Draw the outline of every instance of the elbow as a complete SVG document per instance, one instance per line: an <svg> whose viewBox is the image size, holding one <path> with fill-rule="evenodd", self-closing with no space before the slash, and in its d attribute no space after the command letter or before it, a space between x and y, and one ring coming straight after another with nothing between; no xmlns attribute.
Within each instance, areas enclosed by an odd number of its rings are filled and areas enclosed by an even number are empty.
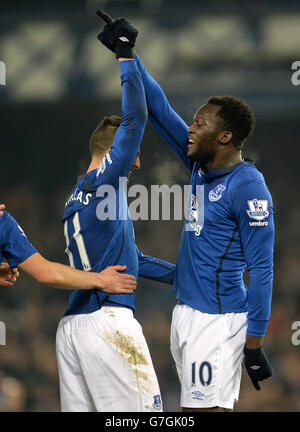
<svg viewBox="0 0 300 432"><path fill-rule="evenodd" d="M124 118L123 119L123 124L125 128L129 134L133 134L141 129L143 132L146 125L148 117L147 112L147 110L145 111L141 109L135 113L129 114Z"/></svg>
<svg viewBox="0 0 300 432"><path fill-rule="evenodd" d="M144 127L145 127L148 119L148 110L145 102L140 108L138 112L138 115L143 126Z"/></svg>
<svg viewBox="0 0 300 432"><path fill-rule="evenodd" d="M129 114L126 120L127 127L133 129L137 127L142 127L143 129L146 125L148 118L148 111L146 103L141 103L136 107L136 111L131 115Z"/></svg>

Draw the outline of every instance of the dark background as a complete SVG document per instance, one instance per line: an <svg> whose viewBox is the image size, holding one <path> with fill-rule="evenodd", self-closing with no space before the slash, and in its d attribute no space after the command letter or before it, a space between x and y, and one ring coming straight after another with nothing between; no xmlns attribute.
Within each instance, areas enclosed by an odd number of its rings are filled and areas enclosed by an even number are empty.
<svg viewBox="0 0 300 432"><path fill-rule="evenodd" d="M232 1L182 1L156 1L42 1L0 1L0 60L5 62L7 70L6 86L0 86L1 172L1 201L18 221L38 251L50 260L67 263L61 219L65 202L78 176L85 171L89 163L88 141L92 131L104 115L120 114L121 91L119 80L119 68L112 54L98 44L96 36L100 29L94 12L101 6L115 17L126 16L140 31L137 48L146 67L162 86L174 108L189 125L197 108L213 94L233 94L243 98L255 111L257 128L245 147L245 156L255 159L258 169L262 171L274 199L276 230L273 307L271 319L264 345L273 367L273 378L263 383L260 393L254 390L247 375L243 374L238 411L300 411L300 374L299 347L292 344L292 323L300 320L299 222L300 218L299 185L300 86L292 86L292 62L299 60L300 8L297 2L269 1L251 2L251 6ZM0 411L59 411L58 375L55 354L55 332L69 295L67 291L41 286L22 273L15 287L0 289L0 318L7 326L7 345L0 347ZM143 327L160 383L165 411L179 411L179 385L174 364L169 351L169 334L172 310L176 302L175 294L168 286L140 279L137 291L137 306L136 317ZM148 124L141 148L142 169L131 176L131 184L143 184L150 190L151 184L188 184L189 174L152 128ZM172 221L135 221L136 243L144 253L176 262L183 222Z"/></svg>

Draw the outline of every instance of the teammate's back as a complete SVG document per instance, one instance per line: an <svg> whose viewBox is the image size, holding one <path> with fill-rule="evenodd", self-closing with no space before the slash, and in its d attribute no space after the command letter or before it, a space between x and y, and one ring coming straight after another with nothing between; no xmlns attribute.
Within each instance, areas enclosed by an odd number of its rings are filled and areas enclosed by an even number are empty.
<svg viewBox="0 0 300 432"><path fill-rule="evenodd" d="M125 192L123 187L110 190L111 194L110 198L107 202L107 197L97 196L100 192L103 185L103 191L107 190L106 175L97 176L97 170L93 170L80 179L67 201L63 222L67 246L66 250L71 266L87 271L99 272L109 266L114 265L127 265L125 272L137 277L138 273L138 263L132 222L129 215ZM66 315L77 313L85 313L97 310L103 305L117 305L128 306L134 310L135 300L134 294L110 294L95 290L87 292L78 290L71 295ZM99 219L104 215L105 206L104 199L108 209L112 209L113 214L108 214L108 219L104 220Z"/></svg>
<svg viewBox="0 0 300 432"><path fill-rule="evenodd" d="M116 115L111 121L106 117L94 132L91 139L90 146L92 157L92 161L87 173L79 178L77 183L67 201L63 220L64 230L67 246L66 252L69 257L70 265L86 271L100 271L109 266L118 264L127 266L126 271L136 277L138 273L138 260L134 236L133 226L128 209L125 184L128 175L136 159L146 123L147 113L143 84L135 62L129 60L120 62L122 89L122 119L118 122ZM70 297L65 315L93 312L100 309L102 305L112 305L128 307L134 311L135 301L134 294L106 294L96 290L85 292L76 290Z"/></svg>
<svg viewBox="0 0 300 432"><path fill-rule="evenodd" d="M147 119L147 110L143 84L132 51L138 31L120 20L114 25L119 34L116 40L116 56L119 60L121 69L122 95L122 119L105 117L91 136L90 145L92 160L85 176L79 179L77 185L67 202L64 217L64 229L67 242L67 252L72 264L88 271L92 268L97 270L112 264L125 264L128 272L137 277L139 252L135 244L133 227L128 210L125 183L132 170L139 167L139 156L138 152ZM140 325L134 317L134 295L102 296L97 290L87 295L81 291L74 291L70 298L67 310L58 327L56 340L62 411L161 411L162 407L159 387L149 351ZM166 278L175 269L165 268L162 272ZM102 18L109 19L105 14L98 12Z"/></svg>

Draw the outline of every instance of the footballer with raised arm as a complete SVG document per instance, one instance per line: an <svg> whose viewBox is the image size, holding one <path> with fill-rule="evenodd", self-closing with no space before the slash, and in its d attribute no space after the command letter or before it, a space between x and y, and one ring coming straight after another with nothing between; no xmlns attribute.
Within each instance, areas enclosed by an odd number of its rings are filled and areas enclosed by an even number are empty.
<svg viewBox="0 0 300 432"><path fill-rule="evenodd" d="M250 161L243 159L242 152L244 143L254 129L254 117L251 108L242 100L233 96L213 96L197 110L190 128L171 107L161 88L147 72L137 54L135 59L143 80L150 122L189 170L191 174L190 191L187 216L184 225L174 281L178 302L173 312L171 330L171 351L175 361L181 385L181 405L184 411L221 411L232 410L239 394L242 361L245 357L245 366L255 388L260 391L259 382L272 376L271 367L263 350L262 345L270 316L272 295L274 232L273 209L272 199L263 176ZM106 23L101 42L114 52L116 36L114 31L115 21L106 15ZM249 286L244 283L243 274L247 267L250 279ZM116 20L126 26L131 25L123 19Z"/></svg>
<svg viewBox="0 0 300 432"><path fill-rule="evenodd" d="M132 53L138 32L132 27L122 28L118 34L118 22L114 29L117 34L116 53L121 73L122 97L122 117L115 116L105 117L96 128L90 139L91 162L85 174L79 177L76 185L66 202L63 224L70 263L79 269L99 271L110 265L127 265L127 272L137 277L138 275L171 284L174 278L175 266L162 260L143 255L136 246L132 221L129 212L125 187L128 175L140 166L139 150L147 118L146 100L142 80ZM88 291L76 290L71 294L66 311L59 324L57 334L57 355L60 383L61 411L142 412L158 412L162 410L162 404L159 387L149 351L140 325L134 317L135 307L135 294L107 294L95 290ZM107 203L107 213L103 212Z"/></svg>

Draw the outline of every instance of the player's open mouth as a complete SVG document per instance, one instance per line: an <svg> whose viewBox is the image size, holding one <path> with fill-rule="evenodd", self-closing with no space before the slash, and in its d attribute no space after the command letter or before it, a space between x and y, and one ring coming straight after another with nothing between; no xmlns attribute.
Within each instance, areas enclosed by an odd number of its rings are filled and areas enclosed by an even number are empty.
<svg viewBox="0 0 300 432"><path fill-rule="evenodd" d="M194 141L190 140L189 139L188 148L190 149L196 145L196 143Z"/></svg>

